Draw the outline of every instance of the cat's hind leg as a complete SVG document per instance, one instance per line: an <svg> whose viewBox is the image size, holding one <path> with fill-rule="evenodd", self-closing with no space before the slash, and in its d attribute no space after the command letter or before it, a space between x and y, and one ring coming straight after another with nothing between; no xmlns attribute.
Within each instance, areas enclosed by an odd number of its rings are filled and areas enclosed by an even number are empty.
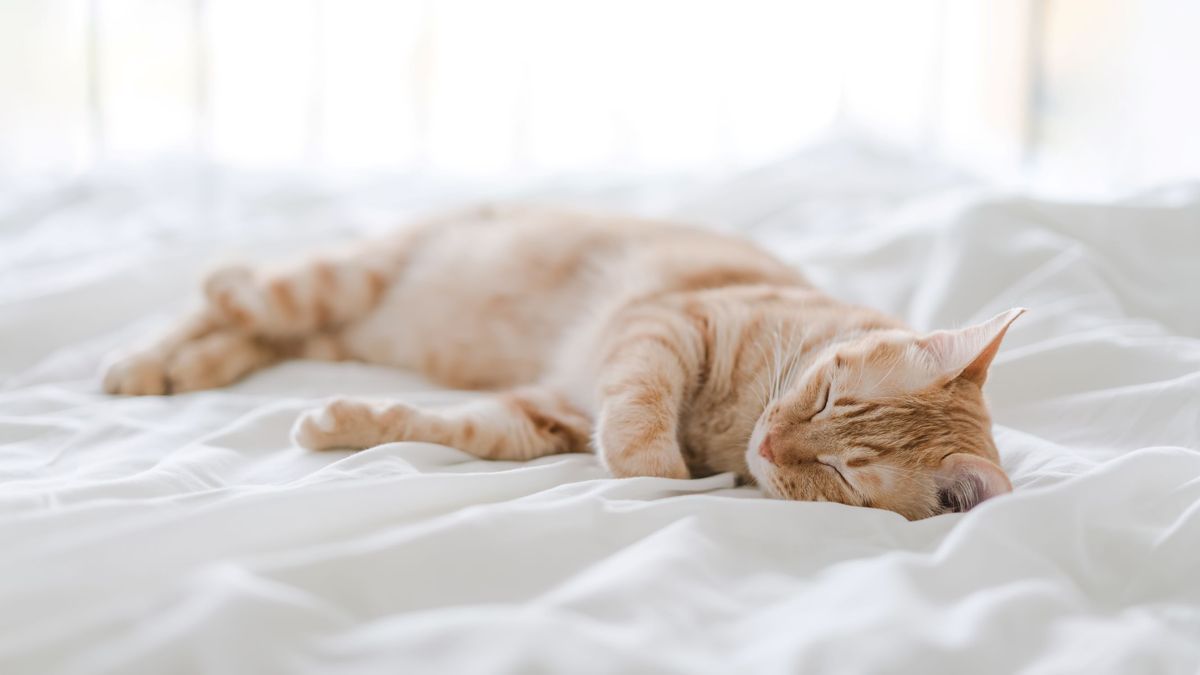
<svg viewBox="0 0 1200 675"><path fill-rule="evenodd" d="M538 388L528 388L499 394L454 408L443 410L428 410L401 403L376 403L355 399L338 399L302 416L294 427L293 437L300 446L314 450L337 449L360 449L395 441L422 441L454 447L484 459L507 460L525 460L552 454L588 451L591 421L554 391Z"/></svg>
<svg viewBox="0 0 1200 675"><path fill-rule="evenodd" d="M109 362L102 385L109 394L158 395L224 386L255 370L287 357L342 359L336 337L338 329L366 316L376 305L396 275L413 234L405 233L343 255L308 260L273 270L257 270L242 266L227 267L211 274L204 285L206 304L145 344Z"/></svg>
<svg viewBox="0 0 1200 675"><path fill-rule="evenodd" d="M374 309L391 283L398 264L396 258L383 252L362 251L354 255L308 260L280 269L266 270L234 265L218 270L210 275L203 286L209 305L232 326L255 336L278 339L294 338L335 329L361 318Z"/></svg>
<svg viewBox="0 0 1200 675"><path fill-rule="evenodd" d="M269 340L255 337L237 329L222 327L200 330L193 316L148 346L114 360L107 368L103 383L105 391L112 394L141 395L175 394L220 387L233 383L252 372L287 358L306 358L326 360L340 360L343 356L336 336L321 334L293 340Z"/></svg>
<svg viewBox="0 0 1200 675"><path fill-rule="evenodd" d="M260 334L251 327L233 322L225 310L209 303L179 320L139 347L121 352L109 359L104 369L102 386L107 393L125 395L163 395L215 388L230 384L254 371L288 358L310 358L336 361L345 357L336 333L314 330L306 334L298 330L286 336Z"/></svg>
<svg viewBox="0 0 1200 675"><path fill-rule="evenodd" d="M158 395L171 393L171 384L167 373L175 355L186 345L203 340L224 328L224 319L208 307L203 307L179 320L138 348L119 353L111 357L105 367L102 386L107 393L133 395Z"/></svg>

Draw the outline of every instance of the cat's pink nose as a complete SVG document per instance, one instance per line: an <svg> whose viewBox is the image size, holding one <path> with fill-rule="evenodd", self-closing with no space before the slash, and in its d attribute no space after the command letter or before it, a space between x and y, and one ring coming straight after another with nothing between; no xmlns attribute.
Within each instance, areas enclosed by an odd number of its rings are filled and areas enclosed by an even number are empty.
<svg viewBox="0 0 1200 675"><path fill-rule="evenodd" d="M760 444L759 451L760 456L767 461L773 464L775 463L775 459L771 445L770 437L769 435L764 438Z"/></svg>

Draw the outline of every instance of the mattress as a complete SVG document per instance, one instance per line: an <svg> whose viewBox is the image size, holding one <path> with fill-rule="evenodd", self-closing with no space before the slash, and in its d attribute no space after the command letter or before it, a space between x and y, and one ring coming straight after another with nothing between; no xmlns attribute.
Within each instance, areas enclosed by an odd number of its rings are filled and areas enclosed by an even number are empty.
<svg viewBox="0 0 1200 675"><path fill-rule="evenodd" d="M0 673L535 672L1195 673L1200 658L1200 190L1180 186L1112 204L1067 204L995 193L953 172L873 151L827 147L733 178L690 177L621 183L594 179L497 188L400 177L334 184L306 179L158 167L4 192L0 208ZM272 258L388 227L397 219L485 194L671 215L747 234L793 262L837 296L893 312L921 329L961 325L1018 305L1031 309L1011 330L987 385L998 445L1016 491L971 511L912 522L880 510L766 499L724 474L697 480L610 479L591 455L552 456L524 463L480 461L451 447L397 442L356 453L306 453L289 443L288 429L297 414L333 394L384 395L434 405L476 395L438 389L408 373L354 363L291 362L223 390L171 397L117 398L100 393L97 375L104 353L160 325L196 298L195 284L205 266L229 257Z"/></svg>

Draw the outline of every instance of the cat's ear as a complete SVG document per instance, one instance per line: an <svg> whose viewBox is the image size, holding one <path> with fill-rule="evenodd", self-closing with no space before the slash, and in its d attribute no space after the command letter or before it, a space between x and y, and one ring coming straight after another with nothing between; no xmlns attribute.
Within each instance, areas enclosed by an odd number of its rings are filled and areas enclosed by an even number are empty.
<svg viewBox="0 0 1200 675"><path fill-rule="evenodd" d="M938 372L948 380L964 378L980 386L984 385L988 369L998 351L1006 331L1015 319L1025 312L1025 308L1015 308L1006 311L982 323L955 330L936 331L922 338L919 343L932 359Z"/></svg>
<svg viewBox="0 0 1200 675"><path fill-rule="evenodd" d="M943 459L935 474L940 503L946 510L957 512L966 512L980 503L993 497L1011 492L1013 487L1007 476L1001 468L992 462L976 455L961 453L954 453Z"/></svg>

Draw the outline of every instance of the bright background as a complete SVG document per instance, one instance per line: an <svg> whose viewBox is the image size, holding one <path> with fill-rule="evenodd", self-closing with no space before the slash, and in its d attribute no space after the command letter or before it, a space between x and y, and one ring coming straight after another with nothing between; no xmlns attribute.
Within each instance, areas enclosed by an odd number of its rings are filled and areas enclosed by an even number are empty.
<svg viewBox="0 0 1200 675"><path fill-rule="evenodd" d="M480 178L602 173L722 172L766 162L817 141L850 136L879 141L1012 186L1079 196L1128 194L1162 182L1200 178L1200 3L1183 0L872 0L812 1L722 0L0 0L0 177L71 177L97 169L163 161L345 175L397 171Z"/></svg>

